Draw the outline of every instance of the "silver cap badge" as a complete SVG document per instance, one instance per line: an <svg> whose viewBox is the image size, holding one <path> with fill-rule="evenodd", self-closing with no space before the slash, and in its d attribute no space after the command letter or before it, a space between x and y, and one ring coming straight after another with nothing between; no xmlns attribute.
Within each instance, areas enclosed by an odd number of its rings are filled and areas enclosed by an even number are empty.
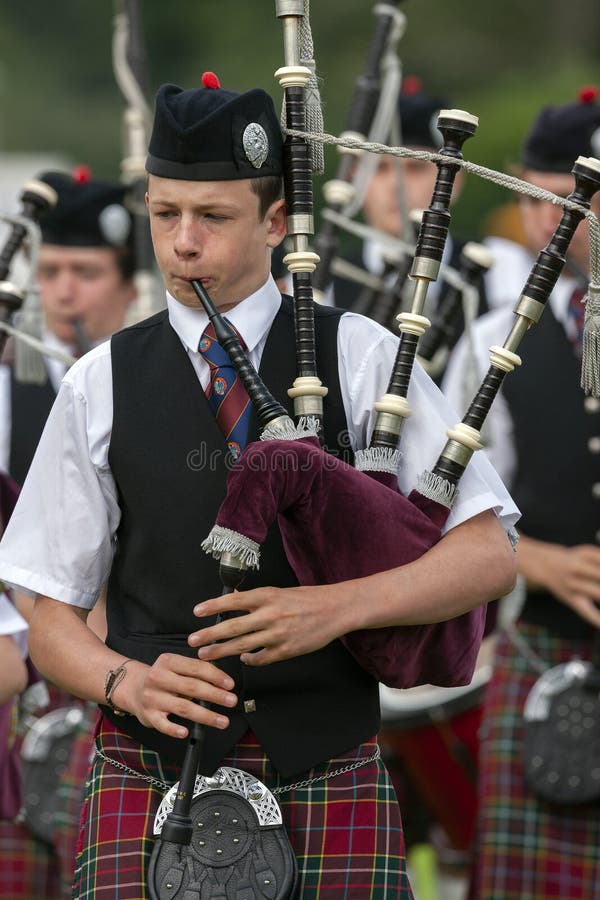
<svg viewBox="0 0 600 900"><path fill-rule="evenodd" d="M248 160L252 166L258 169L263 165L267 158L269 150L269 144L267 135L263 127L255 121L247 125L243 133L242 139L244 151Z"/></svg>
<svg viewBox="0 0 600 900"><path fill-rule="evenodd" d="M131 220L125 208L119 204L110 204L103 209L100 214L98 220L100 230L104 238L112 245L118 247L122 246L126 243L131 227Z"/></svg>

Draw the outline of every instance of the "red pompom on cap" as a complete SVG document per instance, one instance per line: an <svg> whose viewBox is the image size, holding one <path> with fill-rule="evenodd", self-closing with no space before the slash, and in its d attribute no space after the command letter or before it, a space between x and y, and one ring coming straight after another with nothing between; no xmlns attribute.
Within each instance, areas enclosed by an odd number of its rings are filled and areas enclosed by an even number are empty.
<svg viewBox="0 0 600 900"><path fill-rule="evenodd" d="M590 104L596 101L600 92L599 89L591 85L582 87L579 91L578 96L579 101L584 104Z"/></svg>
<svg viewBox="0 0 600 900"><path fill-rule="evenodd" d="M201 80L203 86L210 89L216 89L221 87L220 82L218 78L215 73L209 71L204 73L203 74Z"/></svg>
<svg viewBox="0 0 600 900"><path fill-rule="evenodd" d="M82 185L86 184L90 181L91 175L91 171L89 167L85 165L79 165L73 170L72 174L73 180L77 183Z"/></svg>
<svg viewBox="0 0 600 900"><path fill-rule="evenodd" d="M401 93L412 96L419 94L422 90L422 81L418 76L412 75L408 75L403 79L402 84Z"/></svg>

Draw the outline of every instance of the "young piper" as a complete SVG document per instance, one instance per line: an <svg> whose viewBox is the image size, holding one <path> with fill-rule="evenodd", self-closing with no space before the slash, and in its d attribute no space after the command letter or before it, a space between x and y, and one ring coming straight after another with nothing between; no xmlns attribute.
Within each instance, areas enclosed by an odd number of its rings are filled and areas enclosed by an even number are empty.
<svg viewBox="0 0 600 900"><path fill-rule="evenodd" d="M294 357L293 316L270 275L270 253L285 237L285 205L281 195L282 141L272 99L259 88L240 94L220 88L212 77L208 87L186 90L170 84L159 88L148 158L148 202L155 253L167 290L167 310L119 334L75 364L67 374L0 551L0 577L37 594L30 644L37 665L52 678L103 707L85 810L74 896L82 900L118 891L119 900L148 897L145 872L153 844L153 819L165 789L178 779L190 720L207 725L200 769L210 775L219 764L244 768L271 787L297 785L278 796L299 867L299 898L410 898L399 811L374 739L379 727L378 686L342 647L338 636L360 627L438 621L459 614L506 591L513 583L513 554L503 529L519 516L490 465L478 460L464 478L448 532L434 548L414 564L356 581L307 588L297 586L276 532L264 546L260 570L235 597L249 614L210 628L219 648L200 646L223 603L217 564L199 550L224 495L229 444L240 450L258 435L252 417L233 436L212 413L214 394L229 389L207 358L206 318L188 281L198 279L244 340L250 359L278 400L290 408L288 373ZM318 363L329 392L324 404L328 447L343 454L348 432L354 448L367 445L372 403L385 389L398 341L372 321L327 308L316 315ZM434 461L454 416L421 370L414 383L414 416L406 427L401 489L411 488L425 461ZM108 579L106 645L87 628L86 618ZM260 135L261 154L244 138Z"/></svg>

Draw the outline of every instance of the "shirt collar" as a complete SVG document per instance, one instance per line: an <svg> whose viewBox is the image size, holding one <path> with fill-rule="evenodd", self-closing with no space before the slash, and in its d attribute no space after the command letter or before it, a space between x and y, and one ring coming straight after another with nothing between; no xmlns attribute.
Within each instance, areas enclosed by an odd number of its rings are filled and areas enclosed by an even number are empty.
<svg viewBox="0 0 600 900"><path fill-rule="evenodd" d="M44 323L41 336L43 343L52 349L64 353L65 355L76 356L80 351L76 344L69 343L62 340L52 331ZM108 336L89 342L91 350L111 339L109 334Z"/></svg>
<svg viewBox="0 0 600 900"><path fill-rule="evenodd" d="M72 355L74 351L74 346L59 339L54 332L53 332L44 325L42 332L42 339L44 343L52 349L62 352L68 355Z"/></svg>
<svg viewBox="0 0 600 900"><path fill-rule="evenodd" d="M238 331L244 340L248 351L252 352L257 345L268 331L279 309L281 302L281 296L273 278L270 274L264 285L227 312L226 317ZM169 322L187 348L193 352L197 352L201 336L208 324L208 318L203 309L194 309L183 305L167 292L167 303Z"/></svg>

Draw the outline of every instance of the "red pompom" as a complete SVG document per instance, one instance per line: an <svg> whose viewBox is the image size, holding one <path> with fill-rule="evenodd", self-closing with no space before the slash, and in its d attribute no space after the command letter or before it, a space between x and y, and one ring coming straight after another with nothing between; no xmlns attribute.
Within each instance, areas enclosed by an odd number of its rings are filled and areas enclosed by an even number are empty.
<svg viewBox="0 0 600 900"><path fill-rule="evenodd" d="M74 181L79 184L86 184L90 181L91 175L91 171L89 167L85 165L79 165L73 170L72 175Z"/></svg>
<svg viewBox="0 0 600 900"><path fill-rule="evenodd" d="M582 87L579 91L578 96L579 102L586 104L590 104L594 102L598 98L599 92L598 88L591 85Z"/></svg>
<svg viewBox="0 0 600 900"><path fill-rule="evenodd" d="M220 88L220 82L218 78L215 73L209 71L204 73L203 73L201 81L203 86L207 88L214 89Z"/></svg>
<svg viewBox="0 0 600 900"><path fill-rule="evenodd" d="M402 80L402 88L401 92L406 95L410 95L414 96L422 92L422 81L418 76L408 75Z"/></svg>

